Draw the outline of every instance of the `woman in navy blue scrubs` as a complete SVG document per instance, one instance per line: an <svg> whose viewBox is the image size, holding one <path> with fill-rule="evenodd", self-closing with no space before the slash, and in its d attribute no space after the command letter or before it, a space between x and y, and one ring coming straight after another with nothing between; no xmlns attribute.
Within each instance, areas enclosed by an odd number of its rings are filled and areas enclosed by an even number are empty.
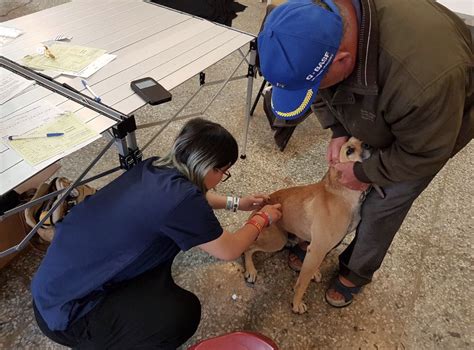
<svg viewBox="0 0 474 350"><path fill-rule="evenodd" d="M196 246L220 259L231 260L238 258L258 236L263 227L281 218L280 205L264 205L265 196L261 195L243 197L238 202L236 198L221 196L210 192L219 182L230 177L229 169L238 159L237 142L229 132L218 124L198 118L188 122L178 135L169 154L162 158L148 158L79 204L57 225L54 239L32 282L33 305L38 324L43 333L54 341L66 346L84 349L175 349L193 335L200 321L201 307L199 300L194 294L176 285L171 277L171 266L174 258L181 250L185 251ZM262 208L244 226L232 234L222 228L212 209L226 208L230 209L251 210Z"/></svg>

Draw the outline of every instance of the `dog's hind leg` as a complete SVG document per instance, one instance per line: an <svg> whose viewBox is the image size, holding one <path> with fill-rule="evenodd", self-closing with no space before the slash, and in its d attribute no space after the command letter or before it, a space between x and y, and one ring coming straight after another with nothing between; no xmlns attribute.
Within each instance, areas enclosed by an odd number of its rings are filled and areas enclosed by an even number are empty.
<svg viewBox="0 0 474 350"><path fill-rule="evenodd" d="M253 259L253 254L258 251L269 252L275 252L281 250L285 245L287 241L287 233L275 225L271 225L271 226L263 230L256 241L250 246L248 250L244 252L245 273L244 276L247 282L252 283L256 282L257 275L257 271L254 264Z"/></svg>
<svg viewBox="0 0 474 350"><path fill-rule="evenodd" d="M311 280L317 273L326 253L325 247L322 246L320 241L316 248L312 241L307 250L306 256L303 263L301 270L294 288L294 295L292 308L293 312L300 314L307 312L307 306L303 301L303 297L306 290Z"/></svg>

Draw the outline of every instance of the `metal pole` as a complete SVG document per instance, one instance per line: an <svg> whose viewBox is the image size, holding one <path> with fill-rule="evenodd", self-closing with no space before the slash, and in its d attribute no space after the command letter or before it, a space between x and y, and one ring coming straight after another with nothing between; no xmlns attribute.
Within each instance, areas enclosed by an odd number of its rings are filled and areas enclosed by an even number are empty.
<svg viewBox="0 0 474 350"><path fill-rule="evenodd" d="M244 61L246 60L246 59L245 55L244 57L239 63L228 78L227 78L218 91L213 97L206 107L204 109L202 112L202 114L204 114L217 97L227 84Z"/></svg>
<svg viewBox="0 0 474 350"><path fill-rule="evenodd" d="M143 151L156 139L171 122L177 118L177 117L184 109L194 98L201 90L202 86L201 86L181 108L171 117L159 131L152 136L152 137L142 148Z"/></svg>
<svg viewBox="0 0 474 350"><path fill-rule="evenodd" d="M127 116L120 112L106 105L96 101L88 96L81 93L70 86L64 83L63 84L59 83L50 77L32 70L6 58L4 56L0 56L0 66L4 67L9 70L23 77L31 80L35 80L37 84L46 88L65 97L106 116L116 121L121 121L127 118Z"/></svg>
<svg viewBox="0 0 474 350"><path fill-rule="evenodd" d="M0 258L15 252L19 251L24 248L27 243L42 225L52 214L57 208L66 198L69 194L78 184L81 180L86 174L98 161L113 144L115 140L111 140L106 146L100 153L89 165L81 175L71 184L63 195L61 199L57 201L44 217L37 223L23 240L19 244L8 249L4 251L0 252Z"/></svg>
<svg viewBox="0 0 474 350"><path fill-rule="evenodd" d="M245 110L246 121L243 143L241 156L241 160L246 158L246 153L247 143L251 114L250 112L251 108L251 104L253 84L254 77L255 73L256 51L256 42L255 40L250 43L250 52L248 72L247 91L246 105Z"/></svg>
<svg viewBox="0 0 474 350"><path fill-rule="evenodd" d="M5 212L0 216L0 221L1 221L10 216L26 209L35 205L45 202L45 201L62 193L68 189L62 189L47 194L34 200L28 202L12 209ZM110 174L118 170L123 169L120 167L116 167L111 169L89 178L78 183L77 186L80 186Z"/></svg>

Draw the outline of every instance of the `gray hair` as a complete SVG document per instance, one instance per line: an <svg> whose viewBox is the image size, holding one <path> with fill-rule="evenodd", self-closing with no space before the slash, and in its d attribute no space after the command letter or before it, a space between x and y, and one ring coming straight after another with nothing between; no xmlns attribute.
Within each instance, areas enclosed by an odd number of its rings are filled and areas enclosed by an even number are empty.
<svg viewBox="0 0 474 350"><path fill-rule="evenodd" d="M238 147L235 138L224 128L219 124L205 120L201 118L195 118L186 123L176 138L170 151L167 155L153 162L154 166L158 167L175 168L199 188L204 193L208 192L204 183L205 177L210 170L232 165L236 162L238 155Z"/></svg>
<svg viewBox="0 0 474 350"><path fill-rule="evenodd" d="M336 1L332 1L337 8L338 8L339 12L343 25L343 33L346 33L347 27L347 21L346 16L347 14L345 9L339 5ZM325 0L312 0L313 3L331 12L333 12L329 6L323 1Z"/></svg>

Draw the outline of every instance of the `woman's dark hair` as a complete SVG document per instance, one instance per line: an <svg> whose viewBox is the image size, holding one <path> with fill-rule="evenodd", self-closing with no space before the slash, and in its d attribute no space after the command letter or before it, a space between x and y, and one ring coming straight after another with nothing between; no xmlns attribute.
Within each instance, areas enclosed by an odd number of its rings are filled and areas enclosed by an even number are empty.
<svg viewBox="0 0 474 350"><path fill-rule="evenodd" d="M204 179L206 175L210 170L233 165L237 161L238 155L238 146L235 139L225 128L218 124L201 118L195 118L186 123L176 138L170 152L164 157L154 162L154 166L175 168L185 175L188 179L196 185L205 193L207 192L204 183Z"/></svg>

